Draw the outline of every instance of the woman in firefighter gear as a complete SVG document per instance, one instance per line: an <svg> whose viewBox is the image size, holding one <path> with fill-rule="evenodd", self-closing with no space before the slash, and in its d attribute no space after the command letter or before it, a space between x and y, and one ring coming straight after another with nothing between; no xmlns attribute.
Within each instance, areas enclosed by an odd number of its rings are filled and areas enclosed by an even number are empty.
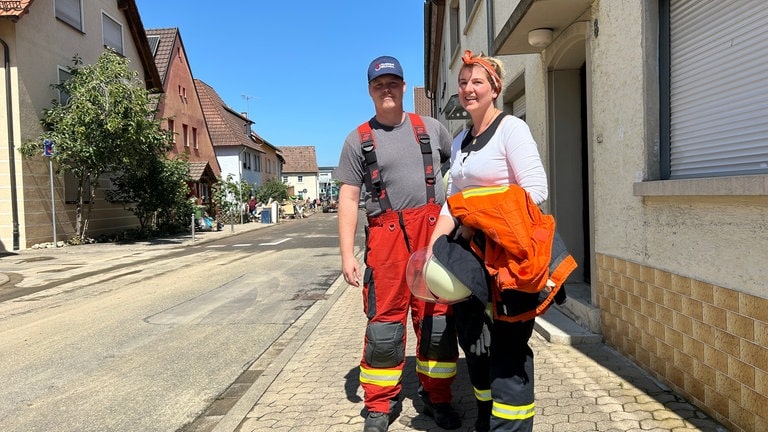
<svg viewBox="0 0 768 432"><path fill-rule="evenodd" d="M360 368L360 379L367 413L364 428L365 432L383 432L397 412L405 355L407 317L409 309L416 338L416 367L425 414L433 417L437 425L445 429L455 429L461 426L460 417L451 405L452 398L451 385L455 378L458 349L450 307L444 304L428 303L412 295L405 281L405 272L408 259L412 252L427 245L437 222L445 198L440 167L450 157L451 135L436 119L403 112L403 96L406 88L400 63L394 57L384 56L371 61L368 71L368 91L375 106L375 116L351 132L346 138L334 176L341 183L338 210L338 219L343 278L348 284L358 287L362 285L363 307L368 319ZM366 236L365 271L363 275L354 252L361 186L365 185Z"/></svg>
<svg viewBox="0 0 768 432"><path fill-rule="evenodd" d="M536 144L525 122L496 108L495 103L502 91L503 67L497 59L465 51L458 77L458 94L461 105L471 116L471 125L457 135L452 144L449 196L469 188L505 185L517 185L524 189L536 205L546 201L548 193L547 179ZM534 319L514 322L491 320L485 310L488 302L495 306L514 305L519 310L536 309L538 294L506 289L501 299L491 284L487 298L473 296L467 301L453 304L460 345L466 354L470 380L473 385L479 413L474 429L478 431L532 431L534 414L534 373L533 352L528 343L534 327ZM458 223L445 204L430 241L431 246L442 235L455 235ZM458 226L458 235L468 241L483 236L464 226Z"/></svg>

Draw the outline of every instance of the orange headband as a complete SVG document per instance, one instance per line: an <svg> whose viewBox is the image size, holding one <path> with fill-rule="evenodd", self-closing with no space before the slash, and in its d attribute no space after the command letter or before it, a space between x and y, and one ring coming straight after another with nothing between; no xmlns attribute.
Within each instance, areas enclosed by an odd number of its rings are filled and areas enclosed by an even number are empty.
<svg viewBox="0 0 768 432"><path fill-rule="evenodd" d="M465 52L461 59L465 65L472 65L476 64L481 66L488 74L491 78L493 82L496 91L500 92L502 87L501 84L501 80L496 71L494 66L486 60L480 57L473 57L473 53L469 50L465 50Z"/></svg>

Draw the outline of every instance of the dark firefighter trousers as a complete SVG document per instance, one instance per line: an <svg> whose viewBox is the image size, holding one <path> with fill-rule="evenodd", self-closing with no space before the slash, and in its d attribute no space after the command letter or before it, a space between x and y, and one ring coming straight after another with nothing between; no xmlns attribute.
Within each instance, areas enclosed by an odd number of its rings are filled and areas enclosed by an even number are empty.
<svg viewBox="0 0 768 432"><path fill-rule="evenodd" d="M511 323L499 320L491 323L485 312L485 303L472 296L470 299L453 305L453 314L455 318L459 343L466 357L468 371L478 405L479 416L490 411L490 431L529 432L533 430L534 410L534 363L533 352L528 344L534 328L534 320ZM487 354L478 356L471 352L470 347L477 342L484 321L491 329L491 345ZM504 298L524 310L526 302L535 307L538 295L534 294L515 292ZM491 405L486 411L481 407Z"/></svg>
<svg viewBox="0 0 768 432"><path fill-rule="evenodd" d="M364 310L368 319L363 354L360 364L360 383L364 390L366 408L370 411L389 413L391 408L399 398L405 357L407 314L410 307L413 328L416 335L416 370L423 390L433 403L450 403L452 398L451 385L455 379L458 350L455 329L448 305L425 302L413 296L405 281L405 272L408 260L413 251L427 246L439 214L440 206L429 204L419 208L387 213L374 218L369 218L366 230L366 266L363 293Z"/></svg>

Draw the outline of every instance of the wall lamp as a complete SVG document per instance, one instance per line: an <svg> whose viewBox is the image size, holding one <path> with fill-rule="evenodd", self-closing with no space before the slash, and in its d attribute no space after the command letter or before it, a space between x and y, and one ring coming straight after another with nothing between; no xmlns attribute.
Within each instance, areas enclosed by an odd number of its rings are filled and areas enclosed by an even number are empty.
<svg viewBox="0 0 768 432"><path fill-rule="evenodd" d="M528 43L532 46L536 48L545 48L552 42L553 36L553 30L549 28L540 28L529 31L528 36Z"/></svg>

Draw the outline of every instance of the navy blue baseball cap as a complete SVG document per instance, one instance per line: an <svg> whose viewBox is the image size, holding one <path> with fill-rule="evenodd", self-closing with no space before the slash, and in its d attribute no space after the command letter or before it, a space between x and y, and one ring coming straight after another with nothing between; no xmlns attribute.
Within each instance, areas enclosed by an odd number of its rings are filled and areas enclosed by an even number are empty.
<svg viewBox="0 0 768 432"><path fill-rule="evenodd" d="M389 56L380 56L371 62L368 68L368 82L369 82L380 76L388 74L394 75L402 79L403 79L403 73L402 68L399 62L396 58Z"/></svg>

